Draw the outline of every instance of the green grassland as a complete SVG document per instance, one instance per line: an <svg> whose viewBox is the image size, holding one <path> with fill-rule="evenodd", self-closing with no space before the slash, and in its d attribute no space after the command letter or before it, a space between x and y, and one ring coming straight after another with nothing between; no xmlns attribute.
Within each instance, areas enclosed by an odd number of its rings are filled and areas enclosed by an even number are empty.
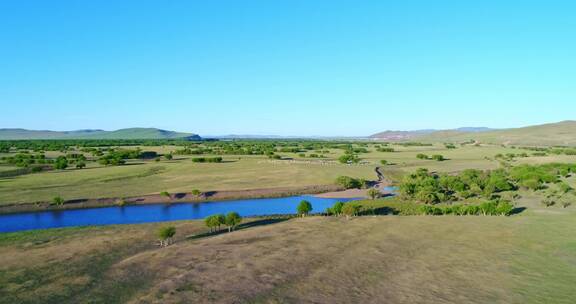
<svg viewBox="0 0 576 304"><path fill-rule="evenodd" d="M376 144L360 144L367 147L369 153L360 153L361 163L351 165L338 163L337 159L345 152L339 149L330 149L324 154L325 158L310 158L310 152L303 157L296 153L277 153L284 159L275 161L263 155L224 155L222 163L193 163L190 155L175 155L173 160L131 160L121 166L104 166L94 162L88 162L86 168L82 169L69 168L65 170L50 171L7 178L0 178L0 204L48 201L59 195L67 200L74 199L139 196L167 191L171 193L189 192L196 188L205 191L216 191L308 186L333 184L338 176L345 175L358 178L375 179L374 168L380 165L380 160L386 160L389 164L383 167L385 173L390 179L399 180L402 175L413 171L421 167L440 172L456 172L467 168L486 169L495 169L500 166L499 161L493 159L496 154L531 152L523 150L490 145L486 146L465 146L454 149L447 149L443 145L406 147L393 145L395 152L376 152ZM569 162L576 160L576 156L553 155L551 156L522 158L513 161L519 163ZM430 160L420 160L415 157L419 153L443 155L447 160L441 162ZM139 147L145 150L166 154L179 148L172 146L159 146L155 147ZM45 156L53 158L64 154L56 151L48 151Z"/></svg>

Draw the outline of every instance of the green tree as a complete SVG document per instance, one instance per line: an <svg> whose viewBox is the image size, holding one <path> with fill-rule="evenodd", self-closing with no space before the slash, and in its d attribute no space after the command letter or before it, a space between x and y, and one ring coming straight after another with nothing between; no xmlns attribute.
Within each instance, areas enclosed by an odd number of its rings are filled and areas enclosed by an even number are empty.
<svg viewBox="0 0 576 304"><path fill-rule="evenodd" d="M419 159L424 159L422 160L427 159L428 159L428 156L425 154L420 153L415 156Z"/></svg>
<svg viewBox="0 0 576 304"><path fill-rule="evenodd" d="M361 207L352 203L346 203L342 208L342 214L344 214L348 220L351 217L356 216L358 213L360 208Z"/></svg>
<svg viewBox="0 0 576 304"><path fill-rule="evenodd" d="M299 215L303 217L307 215L313 210L312 206L310 202L305 200L302 200L298 206L297 209L298 216Z"/></svg>
<svg viewBox="0 0 576 304"><path fill-rule="evenodd" d="M242 219L238 213L236 212L230 212L226 215L225 222L226 226L228 226L228 230L229 232L233 230L241 223Z"/></svg>
<svg viewBox="0 0 576 304"><path fill-rule="evenodd" d="M383 165L387 165L388 163L388 161L386 160L380 160L380 164Z"/></svg>
<svg viewBox="0 0 576 304"><path fill-rule="evenodd" d="M86 163L83 161L78 161L76 164L76 168L78 169L82 169L86 167Z"/></svg>
<svg viewBox="0 0 576 304"><path fill-rule="evenodd" d="M344 203L342 202L336 202L330 209L332 214L338 216L342 214L342 208L344 205Z"/></svg>
<svg viewBox="0 0 576 304"><path fill-rule="evenodd" d="M166 154L164 156L166 160L171 160L173 159L173 155L170 153Z"/></svg>
<svg viewBox="0 0 576 304"><path fill-rule="evenodd" d="M198 197L202 195L202 192L201 191L197 189L193 189L191 193L194 196Z"/></svg>
<svg viewBox="0 0 576 304"><path fill-rule="evenodd" d="M367 191L367 195L373 200L374 200L379 197L380 197L381 194L379 190L375 188L372 188Z"/></svg>
<svg viewBox="0 0 576 304"><path fill-rule="evenodd" d="M172 239L176 233L176 228L173 226L164 226L166 227L161 227L157 232L158 238L159 236L160 245L161 247L165 247L171 244L172 243Z"/></svg>
<svg viewBox="0 0 576 304"><path fill-rule="evenodd" d="M54 163L54 168L58 170L63 170L67 168L69 163L68 162L67 158L63 156L58 156Z"/></svg>
<svg viewBox="0 0 576 304"><path fill-rule="evenodd" d="M166 191L162 191L161 193L160 191L160 195L169 198L167 199L171 199L171 197L170 193Z"/></svg>
<svg viewBox="0 0 576 304"><path fill-rule="evenodd" d="M64 205L65 201L61 196L57 196L52 199L52 204L58 206Z"/></svg>

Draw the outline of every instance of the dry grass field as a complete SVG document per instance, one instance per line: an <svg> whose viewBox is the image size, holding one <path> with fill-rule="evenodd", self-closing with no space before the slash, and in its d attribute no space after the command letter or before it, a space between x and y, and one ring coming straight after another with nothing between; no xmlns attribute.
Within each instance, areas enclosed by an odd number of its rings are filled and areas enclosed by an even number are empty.
<svg viewBox="0 0 576 304"><path fill-rule="evenodd" d="M348 303L571 303L576 294L572 284L576 279L576 243L572 235L576 228L576 211L572 209L536 207L513 217L403 216L360 217L349 220L342 218L318 217L273 221L255 220L236 232L198 238L190 237L205 232L202 222L194 221L176 222L177 242L166 248L156 248L154 233L159 224L62 229L2 234L0 238L0 303Z"/></svg>

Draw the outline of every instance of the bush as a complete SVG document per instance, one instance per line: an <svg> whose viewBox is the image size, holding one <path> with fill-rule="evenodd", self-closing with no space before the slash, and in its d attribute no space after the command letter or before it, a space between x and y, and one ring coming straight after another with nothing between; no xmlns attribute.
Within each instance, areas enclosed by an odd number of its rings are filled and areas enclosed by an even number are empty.
<svg viewBox="0 0 576 304"><path fill-rule="evenodd" d="M65 202L65 201L61 196L57 196L52 199L52 205L60 206L64 204Z"/></svg>
<svg viewBox="0 0 576 304"><path fill-rule="evenodd" d="M440 161L444 161L445 159L443 155L433 155L432 158L433 160Z"/></svg>
<svg viewBox="0 0 576 304"><path fill-rule="evenodd" d="M351 177L345 176L341 176L336 179L336 184L346 189L352 189L356 188L358 189L362 188L365 184L365 181L360 179L356 179Z"/></svg>
<svg viewBox="0 0 576 304"><path fill-rule="evenodd" d="M417 159L421 159L425 160L423 159L428 159L428 156L425 154L420 153L416 155Z"/></svg>
<svg viewBox="0 0 576 304"><path fill-rule="evenodd" d="M157 233L158 236L160 241L160 245L161 247L165 247L169 245L172 241L172 239L176 233L176 228L173 226L166 226L160 228Z"/></svg>
<svg viewBox="0 0 576 304"><path fill-rule="evenodd" d="M347 203L343 205L342 210L342 214L344 214L347 218L358 215L358 214L360 210L360 206L357 205L353 203Z"/></svg>
<svg viewBox="0 0 576 304"><path fill-rule="evenodd" d="M342 214L342 209L344 205L344 203L342 202L337 202L330 208L328 208L328 212L326 212L330 215L334 215L338 216Z"/></svg>

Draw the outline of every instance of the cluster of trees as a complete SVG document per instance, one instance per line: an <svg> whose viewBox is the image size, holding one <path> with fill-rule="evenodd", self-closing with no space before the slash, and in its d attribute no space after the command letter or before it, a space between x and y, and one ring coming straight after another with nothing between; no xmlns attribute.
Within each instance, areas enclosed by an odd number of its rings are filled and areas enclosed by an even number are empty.
<svg viewBox="0 0 576 304"><path fill-rule="evenodd" d="M419 207L420 213L424 215L457 215L461 216L468 215L500 216L510 216L514 210L514 205L506 201L489 201L476 205L465 205L461 204L442 206L437 206L423 205Z"/></svg>
<svg viewBox="0 0 576 304"><path fill-rule="evenodd" d="M229 232L235 230L238 225L242 222L242 218L240 216L237 212L229 212L227 215L219 214L212 215L205 218L205 225L209 228L211 233L219 231L221 226L226 225Z"/></svg>
<svg viewBox="0 0 576 304"><path fill-rule="evenodd" d="M355 216L356 216L360 213L361 207L358 205L354 203L348 202L350 203L336 202L334 205L326 210L326 214L330 216L345 216L348 218Z"/></svg>
<svg viewBox="0 0 576 304"><path fill-rule="evenodd" d="M34 164L48 164L54 162L51 160L46 158L44 154L19 153L11 156L2 157L2 161L9 164L19 167L23 167L25 168L30 166Z"/></svg>
<svg viewBox="0 0 576 304"><path fill-rule="evenodd" d="M138 148L134 149L111 149L104 155L99 158L99 163L103 165L113 165L111 166L121 165L125 164L127 159L151 159L157 157L157 153L153 151L142 151Z"/></svg>
<svg viewBox="0 0 576 304"><path fill-rule="evenodd" d="M399 193L402 198L414 200L427 204L434 204L468 198L476 196L484 196L490 198L495 193L514 189L514 185L509 181L507 173L503 170L483 171L472 169L465 170L458 175L436 174L430 172L426 169L418 169L416 172L405 177L399 185Z"/></svg>
<svg viewBox="0 0 576 304"><path fill-rule="evenodd" d="M368 181L361 179L354 178L347 176L341 176L336 179L336 184L346 189L357 189L366 188L368 184Z"/></svg>
<svg viewBox="0 0 576 304"><path fill-rule="evenodd" d="M419 147L433 146L433 144L429 143L411 142L407 142L403 143L399 143L397 144L406 147L410 147L414 146Z"/></svg>
<svg viewBox="0 0 576 304"><path fill-rule="evenodd" d="M428 160L442 161L446 160L444 156L439 154L433 155L430 158L429 156L425 154L420 153L415 156L419 159Z"/></svg>
<svg viewBox="0 0 576 304"><path fill-rule="evenodd" d="M525 189L538 190L546 188L551 184L556 184L560 191L570 191L570 186L561 181L560 177L566 177L576 172L576 164L547 164L543 165L525 165L514 167L508 170L502 169L486 171L471 169L465 170L457 175L437 174L432 173L425 169L419 169L414 173L405 177L399 185L400 196L405 199L409 199L428 204L432 204L476 197L484 197L491 200L498 192L515 190L520 187Z"/></svg>
<svg viewBox="0 0 576 304"><path fill-rule="evenodd" d="M380 147L375 150L378 152L395 152L395 149L390 147Z"/></svg>
<svg viewBox="0 0 576 304"><path fill-rule="evenodd" d="M223 159L222 157L199 157L195 158L192 158L192 162L199 163L220 163L224 160Z"/></svg>
<svg viewBox="0 0 576 304"><path fill-rule="evenodd" d="M99 139L81 140L8 140L0 141L0 151L4 152L8 152L12 149L19 150L44 151L66 151L80 147L109 147L132 146L183 146L189 144L190 141L183 139L135 139L129 140L119 139L97 140Z"/></svg>
<svg viewBox="0 0 576 304"><path fill-rule="evenodd" d="M338 161L343 164L355 164L360 162L360 158L355 154L346 153L344 154L338 158Z"/></svg>

